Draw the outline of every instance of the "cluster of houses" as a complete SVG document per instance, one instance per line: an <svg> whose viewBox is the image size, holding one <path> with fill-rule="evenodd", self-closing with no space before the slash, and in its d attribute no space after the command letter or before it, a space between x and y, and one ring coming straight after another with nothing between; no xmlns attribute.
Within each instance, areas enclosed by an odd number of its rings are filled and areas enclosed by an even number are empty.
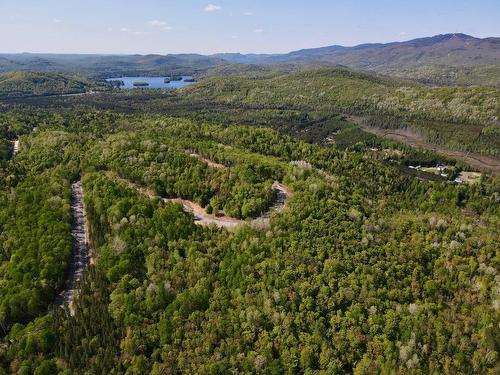
<svg viewBox="0 0 500 375"><path fill-rule="evenodd" d="M453 167L448 167L438 164L434 167L423 167L420 165L409 165L408 168L413 170L425 172L438 174L442 177L448 179L453 172L453 171L449 169L453 169ZM464 184L469 183L466 177L461 176L465 173L461 173L458 177L453 180L454 183L459 184ZM368 149L373 152L378 152L382 150L379 148L373 147ZM390 159L389 162L394 163L397 161L393 159Z"/></svg>
<svg viewBox="0 0 500 375"><path fill-rule="evenodd" d="M446 166L438 165L435 168L436 173L440 175L441 177L448 178L449 174ZM409 165L411 166L407 166L411 169L418 170L418 171L422 170L426 172L431 172L428 170L423 170L422 166L421 165L413 166ZM463 179L459 177L458 177L453 181L458 184L463 184L465 183Z"/></svg>

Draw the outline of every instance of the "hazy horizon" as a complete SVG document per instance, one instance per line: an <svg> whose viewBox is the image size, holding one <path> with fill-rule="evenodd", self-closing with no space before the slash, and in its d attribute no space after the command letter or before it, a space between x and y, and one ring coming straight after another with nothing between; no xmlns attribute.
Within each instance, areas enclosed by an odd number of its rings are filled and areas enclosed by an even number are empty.
<svg viewBox="0 0 500 375"><path fill-rule="evenodd" d="M206 55L217 53L284 53L300 49L336 45L352 46L367 43L383 43L401 41L447 33L463 33L480 38L500 36L500 28L497 17L500 12L500 1L482 0L476 2L443 0L438 3L428 0L416 2L400 2L393 0L374 1L362 0L354 2L346 0L333 1L321 0L280 2L275 0L265 1L194 0L187 2L146 0L139 3L133 0L77 1L46 0L42 2L31 0L0 0L0 32L5 36L0 43L0 53L104 54L108 55L196 53Z"/></svg>
<svg viewBox="0 0 500 375"><path fill-rule="evenodd" d="M190 52L168 53L110 53L74 52L70 53L64 52L49 52L51 51L35 52L26 51L20 52L4 52L0 50L0 55L20 55L24 54L29 55L79 55L86 56L84 55L93 56L125 56L138 55L142 56L153 55L183 55L196 55L209 56L219 54L262 54L277 55L291 53L300 49L281 52L253 52L245 53L238 51L219 52L206 54L202 53ZM434 37L438 35L455 34L465 34L460 32L450 33L452 32L434 35L418 36L414 38L392 42L406 42L418 39ZM392 43L390 42L381 42L374 41L362 43L363 44L377 44ZM307 47L305 48L319 48L331 46L335 44L328 44L326 45ZM355 44L353 45L339 45L343 47L355 47L362 44ZM486 36L479 39L492 38L500 38L497 36ZM466 34L472 37L479 38L478 36Z"/></svg>

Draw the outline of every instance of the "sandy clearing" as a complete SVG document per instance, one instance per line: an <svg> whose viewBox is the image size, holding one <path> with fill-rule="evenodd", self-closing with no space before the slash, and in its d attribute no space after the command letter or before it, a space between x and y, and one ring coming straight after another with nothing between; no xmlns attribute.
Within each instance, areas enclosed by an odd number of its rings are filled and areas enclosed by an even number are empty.
<svg viewBox="0 0 500 375"><path fill-rule="evenodd" d="M459 176L460 179L466 184L472 185L476 183L479 183L481 176L482 176L481 173L473 172L461 172Z"/></svg>

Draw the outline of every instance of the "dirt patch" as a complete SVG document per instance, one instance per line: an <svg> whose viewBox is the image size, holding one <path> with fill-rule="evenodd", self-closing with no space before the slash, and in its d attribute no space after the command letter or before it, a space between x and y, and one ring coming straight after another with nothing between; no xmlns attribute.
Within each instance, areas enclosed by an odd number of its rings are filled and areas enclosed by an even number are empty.
<svg viewBox="0 0 500 375"><path fill-rule="evenodd" d="M289 187L277 181L275 181L272 186L272 188L280 192L284 195L286 199L291 198L293 195L292 191L289 188Z"/></svg>
<svg viewBox="0 0 500 375"><path fill-rule="evenodd" d="M206 213L203 207L196 203L188 200L177 198L173 199L169 199L163 198L165 202L177 203L183 206L184 211L191 213L194 217L197 224L203 225L207 225L214 224L218 226L230 229L235 227L243 221L223 215L215 215Z"/></svg>
<svg viewBox="0 0 500 375"><path fill-rule="evenodd" d="M459 176L460 179L466 184L472 185L473 184L479 183L482 174L477 172L461 172Z"/></svg>

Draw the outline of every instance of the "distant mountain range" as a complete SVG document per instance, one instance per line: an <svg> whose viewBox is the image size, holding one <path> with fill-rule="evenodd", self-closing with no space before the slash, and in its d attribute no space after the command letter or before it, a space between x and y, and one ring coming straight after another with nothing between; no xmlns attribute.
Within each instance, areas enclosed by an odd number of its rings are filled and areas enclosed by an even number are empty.
<svg viewBox="0 0 500 375"><path fill-rule="evenodd" d="M309 67L331 65L340 65L354 69L391 75L425 82L442 84L481 85L500 86L500 38L494 37L482 39L463 34L445 34L402 42L396 42L384 44L364 44L352 47L347 47L336 45L319 48L305 49L284 54L251 54L225 53L206 56L195 54L159 55L75 55L37 54L0 54L0 72L18 71L69 72L85 72L103 76L134 74L167 74L180 72L193 74L230 64L253 65L305 65ZM230 69L220 69L217 71L248 71L248 69L231 67Z"/></svg>
<svg viewBox="0 0 500 375"><path fill-rule="evenodd" d="M240 54L217 54L212 56L231 62L251 64L274 63L301 63L315 61L329 62L354 68L370 70L384 70L388 67L396 67L427 64L460 65L487 65L500 63L500 38L488 38L482 39L463 34L447 34L417 39L404 42L395 42L384 44L364 44L352 47L347 47L336 45L319 48L301 50L279 55L255 54L244 55Z"/></svg>
<svg viewBox="0 0 500 375"><path fill-rule="evenodd" d="M384 44L364 44L352 47L347 47L336 45L319 48L301 50L279 55L257 54L217 54L212 56L229 62L241 64L315 64L327 64L340 65L354 69L390 75L405 78L414 79L421 82L434 84L485 85L500 87L500 38L494 37L482 39L460 33L439 35L402 42L396 42Z"/></svg>

